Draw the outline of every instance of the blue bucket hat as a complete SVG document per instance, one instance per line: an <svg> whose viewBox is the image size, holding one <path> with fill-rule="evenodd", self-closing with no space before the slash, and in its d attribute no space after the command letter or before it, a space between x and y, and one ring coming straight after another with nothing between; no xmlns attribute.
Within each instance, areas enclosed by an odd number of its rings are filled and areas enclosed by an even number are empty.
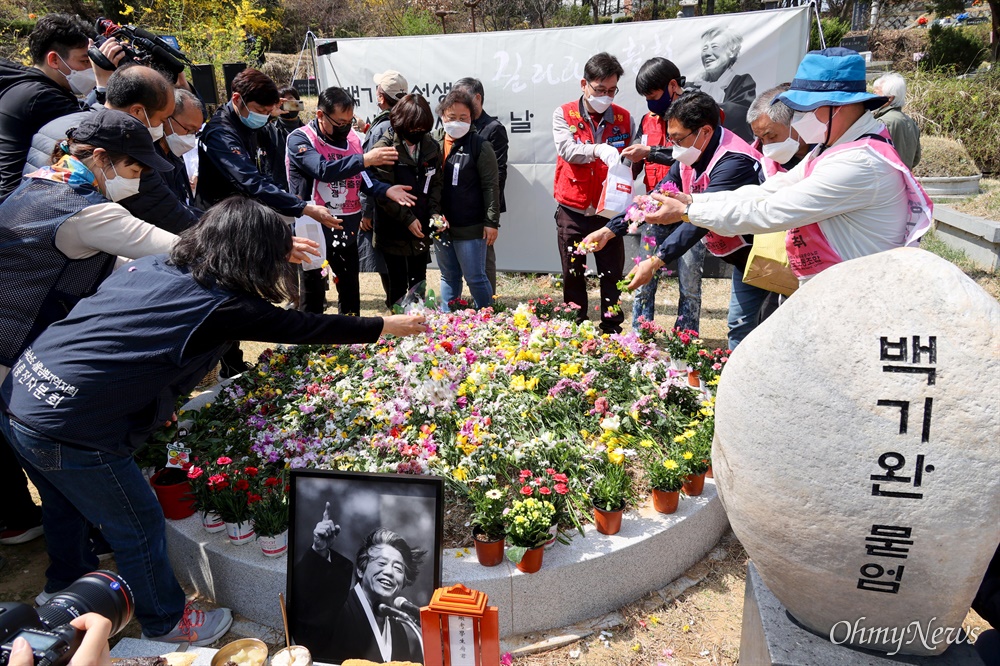
<svg viewBox="0 0 1000 666"><path fill-rule="evenodd" d="M838 47L808 52L800 64L789 89L774 99L771 104L780 101L795 111L810 111L823 106L840 106L862 102L868 110L879 108L888 102L888 98L867 92L865 59L855 51Z"/></svg>

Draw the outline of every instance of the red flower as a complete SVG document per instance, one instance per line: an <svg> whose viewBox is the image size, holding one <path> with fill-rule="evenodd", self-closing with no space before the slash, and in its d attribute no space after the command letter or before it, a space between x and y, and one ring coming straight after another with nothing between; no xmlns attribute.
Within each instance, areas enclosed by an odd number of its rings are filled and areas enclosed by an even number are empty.
<svg viewBox="0 0 1000 666"><path fill-rule="evenodd" d="M261 501L262 497L258 494L250 493L248 495L248 504L253 504L257 502Z"/></svg>
<svg viewBox="0 0 1000 666"><path fill-rule="evenodd" d="M552 491L547 487L543 486L543 487L539 488L539 493L543 495L550 495Z"/></svg>
<svg viewBox="0 0 1000 666"><path fill-rule="evenodd" d="M268 488L276 486L280 484L280 479L273 477L268 477L264 482L264 486Z"/></svg>
<svg viewBox="0 0 1000 666"><path fill-rule="evenodd" d="M232 463L232 459L226 456L220 456L217 460L217 464L222 465L227 465L231 463Z"/></svg>
<svg viewBox="0 0 1000 666"><path fill-rule="evenodd" d="M556 474L556 470L553 468L548 468L544 471L551 476L552 476Z"/></svg>
<svg viewBox="0 0 1000 666"><path fill-rule="evenodd" d="M533 490L530 485L526 485L521 488L520 493L523 495L530 496L533 492Z"/></svg>
<svg viewBox="0 0 1000 666"><path fill-rule="evenodd" d="M193 466L188 469L187 477L191 479L196 479L200 477L204 472L203 468Z"/></svg>
<svg viewBox="0 0 1000 666"><path fill-rule="evenodd" d="M258 473L258 467L248 466L244 470L247 475L251 477L256 477Z"/></svg>
<svg viewBox="0 0 1000 666"><path fill-rule="evenodd" d="M554 488L557 494L562 495L567 494L569 490L567 485L564 483L557 483Z"/></svg>
<svg viewBox="0 0 1000 666"><path fill-rule="evenodd" d="M523 481L529 478L533 475L532 471L530 470L524 469L526 470L521 470L519 476L520 480Z"/></svg>
<svg viewBox="0 0 1000 666"><path fill-rule="evenodd" d="M568 476L563 473L559 473L552 476L553 480L559 483L563 484L568 483Z"/></svg>
<svg viewBox="0 0 1000 666"><path fill-rule="evenodd" d="M246 491L249 487L249 483L247 479L240 479L235 483L235 488L239 491Z"/></svg>

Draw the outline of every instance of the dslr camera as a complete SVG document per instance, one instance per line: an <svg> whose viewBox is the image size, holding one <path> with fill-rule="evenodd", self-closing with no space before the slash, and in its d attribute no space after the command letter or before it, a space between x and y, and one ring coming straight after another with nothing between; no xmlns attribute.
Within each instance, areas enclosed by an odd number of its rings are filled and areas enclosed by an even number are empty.
<svg viewBox="0 0 1000 666"><path fill-rule="evenodd" d="M99 570L83 576L37 609L23 603L0 603L0 666L8 665L14 640L19 637L24 638L32 649L35 666L61 666L68 663L82 642L85 633L68 624L71 620L89 612L96 612L112 621L111 635L115 635L132 619L134 611L133 595L127 583L114 572Z"/></svg>

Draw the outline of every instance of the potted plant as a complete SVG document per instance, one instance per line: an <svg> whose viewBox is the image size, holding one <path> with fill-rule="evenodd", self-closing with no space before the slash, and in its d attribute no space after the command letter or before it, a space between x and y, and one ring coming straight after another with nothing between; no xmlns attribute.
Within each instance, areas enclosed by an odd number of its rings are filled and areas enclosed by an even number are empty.
<svg viewBox="0 0 1000 666"><path fill-rule="evenodd" d="M553 468L547 468L543 474L536 474L530 469L521 469L517 481L519 488L519 496L524 497L537 497L551 502L555 508L556 515L549 529L550 537L545 543L546 548L551 548L559 537L558 531L560 520L566 516L566 498L570 491L568 474L558 472ZM568 539L563 541L568 544Z"/></svg>
<svg viewBox="0 0 1000 666"><path fill-rule="evenodd" d="M609 461L604 463L593 466L593 478L589 492L594 506L595 524L599 533L610 535L616 534L620 530L623 513L628 500L631 495L631 478L626 470L623 462L618 463Z"/></svg>
<svg viewBox="0 0 1000 666"><path fill-rule="evenodd" d="M282 557L287 551L288 541L289 510L287 488L283 473L276 476L268 476L251 486L247 499L255 533L262 552L265 557ZM255 478L261 479L261 475Z"/></svg>
<svg viewBox="0 0 1000 666"><path fill-rule="evenodd" d="M195 499L192 493L192 488L185 471L178 467L164 467L152 475L150 482L166 519L177 520L187 518L195 513Z"/></svg>
<svg viewBox="0 0 1000 666"><path fill-rule="evenodd" d="M481 565L489 567L499 565L503 558L506 532L505 518L504 513L506 509L505 494L491 483L488 488L474 483L469 490L469 500L473 508L472 513L473 537L477 558Z"/></svg>
<svg viewBox="0 0 1000 666"><path fill-rule="evenodd" d="M694 435L686 441L686 448L682 454L689 471L683 486L684 493L691 496L699 496L703 491L706 472L711 467L711 453L712 439L714 435L714 419L709 418L697 424L694 429Z"/></svg>
<svg viewBox="0 0 1000 666"><path fill-rule="evenodd" d="M671 366L676 370L682 372L686 372L686 361L688 348L694 340L698 340L698 331L676 328L664 335L663 342L666 347L671 359Z"/></svg>
<svg viewBox="0 0 1000 666"><path fill-rule="evenodd" d="M535 573L540 569L544 551L543 545L549 537L548 529L555 517L556 511L554 505L549 501L528 497L522 500L514 500L511 508L507 515L507 539L510 545L506 551L507 556L523 573Z"/></svg>
<svg viewBox="0 0 1000 666"><path fill-rule="evenodd" d="M671 514L675 512L679 503L679 495L688 472L686 462L682 457L672 452L665 455L655 455L648 458L646 464L646 472L649 483L652 489L653 504L656 511L665 514Z"/></svg>
<svg viewBox="0 0 1000 666"><path fill-rule="evenodd" d="M713 359L711 353L703 347L700 339L693 338L690 345L688 345L685 358L688 366L688 384L695 388L701 388L700 380L705 369L710 368L713 363Z"/></svg>
<svg viewBox="0 0 1000 666"><path fill-rule="evenodd" d="M216 473L211 475L208 480L208 485L212 492L212 502L218 514L225 522L227 534L232 544L238 546L247 544L254 535L249 499L249 491L251 479L255 478L258 472L257 468L251 466L243 467L233 464L232 459L227 456L220 456L216 462Z"/></svg>
<svg viewBox="0 0 1000 666"><path fill-rule="evenodd" d="M189 465L187 469L187 477L191 486L194 503L194 509L201 514L202 525L207 532L216 533L225 530L225 523L216 511L213 502L214 492L208 483L210 476L203 467L199 466L196 459L196 464Z"/></svg>

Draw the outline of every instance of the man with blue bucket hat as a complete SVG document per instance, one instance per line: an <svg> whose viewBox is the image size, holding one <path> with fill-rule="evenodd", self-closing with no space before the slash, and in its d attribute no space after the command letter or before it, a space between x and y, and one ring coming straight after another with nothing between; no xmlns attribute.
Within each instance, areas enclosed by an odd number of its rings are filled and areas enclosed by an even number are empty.
<svg viewBox="0 0 1000 666"><path fill-rule="evenodd" d="M817 144L807 157L789 172L775 175L760 185L748 185L734 191L691 195L676 194L671 197L654 195L663 205L654 213L646 214L646 221L664 225L686 220L721 235L756 234L787 230L786 243L790 266L802 283L833 264L902 246L916 246L932 221L932 202L899 157L883 124L870 113L888 101L866 91L865 61L858 53L840 47L807 52L789 89L773 100L794 110L792 126L807 144ZM640 279L657 268L647 259L633 271Z"/></svg>

